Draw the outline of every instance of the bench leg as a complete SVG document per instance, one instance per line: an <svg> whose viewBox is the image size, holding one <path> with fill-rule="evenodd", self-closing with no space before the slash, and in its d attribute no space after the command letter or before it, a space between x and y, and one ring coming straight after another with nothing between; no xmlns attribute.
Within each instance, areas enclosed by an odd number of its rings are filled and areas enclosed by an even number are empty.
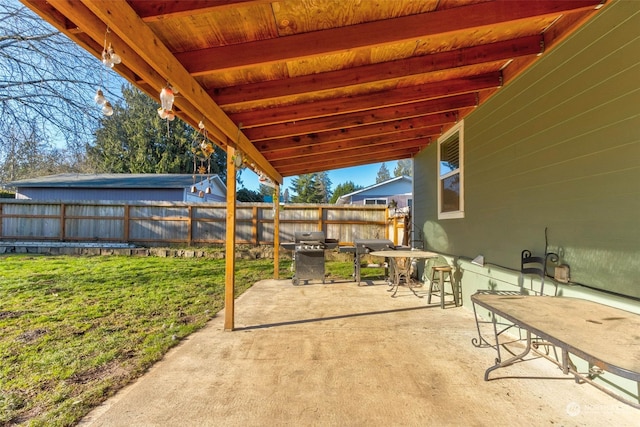
<svg viewBox="0 0 640 427"><path fill-rule="evenodd" d="M527 336L526 346L523 352L508 359L504 361L501 361L499 348L499 344L497 341L499 335L496 335L496 347L498 352L498 356L496 359L496 364L485 371L484 380L489 382L489 376L490 372L499 368L508 366L519 360L521 360L530 352L531 348L531 332L527 330L526 334ZM495 333L497 334L497 328Z"/></svg>
<svg viewBox="0 0 640 427"><path fill-rule="evenodd" d="M481 322L478 316L475 303L472 303L477 330L478 338L472 338L472 345L478 348L493 347L483 336L480 330L480 323L487 323L485 322ZM428 301L427 303L429 304L431 299L431 290L429 290Z"/></svg>

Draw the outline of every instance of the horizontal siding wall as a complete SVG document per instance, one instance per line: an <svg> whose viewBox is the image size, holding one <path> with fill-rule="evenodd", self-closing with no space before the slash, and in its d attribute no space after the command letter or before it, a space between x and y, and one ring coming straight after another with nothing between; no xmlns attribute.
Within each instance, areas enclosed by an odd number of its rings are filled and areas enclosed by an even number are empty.
<svg viewBox="0 0 640 427"><path fill-rule="evenodd" d="M483 254L487 262L514 270L519 268L520 251L525 248L541 254L545 248L545 227L548 231L549 250L560 253L562 261L570 265L572 281L595 288L640 298L640 73L640 1L619 1L606 6L598 16L561 45L545 55L535 65L466 118L464 132L465 218L438 221L436 206L436 143L426 149L416 157L414 192L416 223L423 229L428 247L464 259ZM466 283L462 286L487 287L491 284L482 280Z"/></svg>

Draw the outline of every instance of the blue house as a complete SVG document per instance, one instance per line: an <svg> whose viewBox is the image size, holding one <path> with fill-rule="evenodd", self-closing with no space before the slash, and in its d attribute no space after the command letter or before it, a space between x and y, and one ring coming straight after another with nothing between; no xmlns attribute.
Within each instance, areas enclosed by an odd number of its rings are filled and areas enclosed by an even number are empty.
<svg viewBox="0 0 640 427"><path fill-rule="evenodd" d="M335 203L345 205L383 205L399 208L410 208L413 202L413 182L411 177L405 176L399 176L348 194L341 196Z"/></svg>
<svg viewBox="0 0 640 427"><path fill-rule="evenodd" d="M216 174L205 180L200 179L195 182L192 174L84 174L68 173L21 180L9 184L16 189L16 199L47 200L118 201L135 201L222 202L226 200L226 186Z"/></svg>

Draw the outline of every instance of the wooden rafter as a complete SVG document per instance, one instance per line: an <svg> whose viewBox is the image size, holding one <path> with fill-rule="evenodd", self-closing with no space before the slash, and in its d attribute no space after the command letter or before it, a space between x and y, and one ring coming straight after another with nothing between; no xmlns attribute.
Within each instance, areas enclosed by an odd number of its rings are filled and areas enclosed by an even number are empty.
<svg viewBox="0 0 640 427"><path fill-rule="evenodd" d="M176 57L193 75L201 75L215 70L226 71L320 55L342 52L365 46L376 46L407 41L414 41L434 35L479 28L517 20L525 19L533 16L540 17L561 14L569 11L587 9L600 4L600 0L553 0L521 1L500 0L492 2L484 2L467 6L463 8L454 8L433 12L336 28L323 31L321 44L314 32L242 44L242 54L238 54L237 46L230 45L177 53Z"/></svg>
<svg viewBox="0 0 640 427"><path fill-rule="evenodd" d="M543 49L543 38L540 34L514 39L422 56L324 73L320 75L310 75L286 79L286 81L278 80L216 89L209 92L222 108L239 107L244 103L269 100L280 97L332 90L345 87L398 79L410 76L502 60L506 61L516 56L539 55Z"/></svg>
<svg viewBox="0 0 640 427"><path fill-rule="evenodd" d="M203 119L212 139L222 147L240 150L260 169L278 183L285 176L411 157L510 82L597 12L602 0L479 1L475 0L427 1L395 0L384 5L356 0L317 0L306 2L278 2L266 0L22 0L49 22L99 58L106 26L111 27L110 40L124 61L115 70L157 101L160 88L168 82L181 92L175 102L177 115L194 127Z"/></svg>

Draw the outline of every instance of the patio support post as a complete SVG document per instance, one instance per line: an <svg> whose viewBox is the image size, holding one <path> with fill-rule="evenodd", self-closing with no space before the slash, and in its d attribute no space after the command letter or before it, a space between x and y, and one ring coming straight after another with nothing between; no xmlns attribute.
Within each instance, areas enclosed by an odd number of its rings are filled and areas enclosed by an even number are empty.
<svg viewBox="0 0 640 427"><path fill-rule="evenodd" d="M236 168L234 158L236 152L234 144L227 145L227 183L226 206L226 234L225 257L225 308L224 331L232 331L234 328L234 300L235 294L234 290L235 280L235 251L236 229Z"/></svg>
<svg viewBox="0 0 640 427"><path fill-rule="evenodd" d="M280 209L279 204L280 186L276 184L274 190L274 195L273 199L274 207L274 229L273 233L274 251L274 279L279 279L279 223Z"/></svg>

